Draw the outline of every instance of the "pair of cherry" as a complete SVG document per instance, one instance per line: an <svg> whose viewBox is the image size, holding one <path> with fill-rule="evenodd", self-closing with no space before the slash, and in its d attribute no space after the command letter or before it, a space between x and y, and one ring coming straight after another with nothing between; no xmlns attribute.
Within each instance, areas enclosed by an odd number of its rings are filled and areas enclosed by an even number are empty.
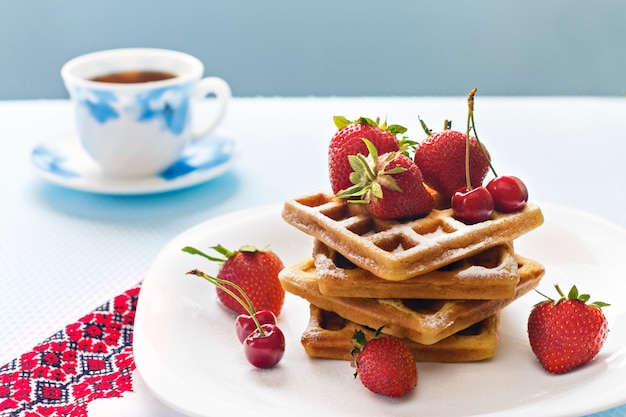
<svg viewBox="0 0 626 417"><path fill-rule="evenodd" d="M454 217L467 224L473 224L490 219L494 210L504 213L510 213L523 209L528 199L528 192L524 183L518 178L514 176L498 176L478 138L474 122L474 96L477 88L473 88L468 95L468 114L466 132L466 174L467 186L454 193L451 200ZM471 187L469 169L469 141L471 131L474 132L476 140L481 148L485 159L495 177L485 186Z"/></svg>
<svg viewBox="0 0 626 417"><path fill-rule="evenodd" d="M514 176L497 176L490 181L486 187L482 186L476 187L469 190L465 188L457 191L452 197L451 203L455 218L467 224L472 224L487 220L490 218L494 210L504 213L509 213L521 210L525 205L528 199L528 192L524 183L518 178Z"/></svg>
<svg viewBox="0 0 626 417"><path fill-rule="evenodd" d="M249 362L254 366L260 368L269 368L274 366L282 359L285 349L285 340L284 335L280 329L276 324L276 317L272 311L268 310L260 310L251 314L242 314L238 316L235 322L236 333L239 340L244 346L244 352Z"/></svg>
<svg viewBox="0 0 626 417"><path fill-rule="evenodd" d="M214 277L196 269L187 272L188 275L195 275L203 278L221 289L242 305L247 313L239 315L235 322L235 328L238 339L242 343L245 356L252 365L259 368L269 368L274 366L282 359L285 349L285 338L283 333L277 325L277 318L271 310L262 310L256 311L250 299L241 287L229 281Z"/></svg>

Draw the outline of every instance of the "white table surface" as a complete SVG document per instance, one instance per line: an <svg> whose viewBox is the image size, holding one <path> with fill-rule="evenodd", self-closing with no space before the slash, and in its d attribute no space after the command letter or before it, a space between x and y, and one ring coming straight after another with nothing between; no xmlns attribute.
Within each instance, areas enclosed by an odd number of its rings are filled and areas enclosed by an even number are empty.
<svg viewBox="0 0 626 417"><path fill-rule="evenodd" d="M236 166L223 176L189 189L147 196L104 196L65 189L45 182L30 167L30 151L36 144L54 135L70 134L74 126L68 101L0 101L0 185L3 195L0 205L0 249L2 301L0 305L0 364L4 364L114 296L140 282L160 248L185 229L216 216L245 208L281 202L288 197L327 187L326 146L335 129L332 115L380 117L407 126L414 139L423 138L418 115L437 131L446 119L452 119L454 128L463 130L466 114L466 97L430 98L389 98L235 98L222 126L240 139L245 149ZM622 98L483 98L478 91L475 118L480 139L488 146L499 173L521 176L529 187L531 199L562 204L595 214L626 228L626 195L623 190L626 177L626 100ZM152 398L137 378L134 399L96 401L89 415L176 415ZM602 417L626 415L626 406L597 414Z"/></svg>

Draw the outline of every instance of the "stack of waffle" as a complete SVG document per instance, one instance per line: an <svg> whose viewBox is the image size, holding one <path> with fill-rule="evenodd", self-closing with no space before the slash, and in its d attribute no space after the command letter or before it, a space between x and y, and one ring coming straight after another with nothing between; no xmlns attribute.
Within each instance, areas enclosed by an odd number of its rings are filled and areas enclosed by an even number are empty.
<svg viewBox="0 0 626 417"><path fill-rule="evenodd" d="M372 217L363 206L320 192L285 201L282 215L286 222L315 238L311 255L282 271L279 277L285 290L305 299L310 303L310 321L302 336L301 342L309 356L351 360L352 338L356 329L371 334L382 326L382 332L403 339L412 351L416 361L465 362L485 359L494 356L498 343L498 323L501 310L515 300L537 286L544 273L542 264L514 253L513 240L544 223L540 208L529 203L522 211L508 214L494 213L492 219L472 225L467 225L454 219L451 209L434 209L427 217L406 221L388 221Z"/></svg>

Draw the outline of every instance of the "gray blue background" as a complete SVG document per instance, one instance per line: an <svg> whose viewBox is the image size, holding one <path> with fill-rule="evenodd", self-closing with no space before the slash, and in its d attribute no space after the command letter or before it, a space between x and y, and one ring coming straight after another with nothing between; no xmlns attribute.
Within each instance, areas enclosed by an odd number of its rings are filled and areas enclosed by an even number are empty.
<svg viewBox="0 0 626 417"><path fill-rule="evenodd" d="M317 0L311 1L263 0L114 0L102 1L80 0L0 0L0 99L67 98L59 74L60 67L71 57L97 50L122 47L160 47L180 50L196 55L205 63L207 75L217 75L228 79L235 96L403 96L464 95L473 87L478 87L480 95L574 95L623 96L626 91L626 2L619 0L438 1L408 0Z"/></svg>

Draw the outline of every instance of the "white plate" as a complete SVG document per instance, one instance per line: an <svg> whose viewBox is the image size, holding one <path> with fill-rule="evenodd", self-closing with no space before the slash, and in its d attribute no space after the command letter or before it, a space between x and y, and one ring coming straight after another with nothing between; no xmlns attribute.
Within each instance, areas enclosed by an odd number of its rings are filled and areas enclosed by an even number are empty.
<svg viewBox="0 0 626 417"><path fill-rule="evenodd" d="M479 363L457 364L418 363L419 381L415 391L402 399L395 400L370 393L355 379L349 362L310 359L298 341L308 319L308 303L288 293L280 322L288 343L285 356L275 369L257 370L247 363L233 329L234 318L217 304L214 287L202 279L184 274L194 267L214 274L217 268L204 258L183 253L180 249L188 244L202 249L219 243L235 249L246 242L263 247L269 243L288 265L311 253L312 239L281 221L280 207L260 208L214 219L188 230L169 243L157 257L143 283L135 322L134 349L137 368L153 394L174 409L193 416L219 416L226 409L234 415L313 416L349 415L368 416L459 416L478 415L501 416L581 416L626 402L626 321L623 316L626 296L626 281L623 275L623 258L626 251L626 231L591 215L559 206L542 204L546 224L516 241L516 248L519 253L542 262L548 271L539 288L552 295L555 282L567 290L573 283L593 298L614 304L604 309L610 324L610 334L602 351L594 361L568 374L550 375L541 368L529 348L525 323L533 304L543 299L532 291L505 309L502 314L501 341L495 358Z"/></svg>
<svg viewBox="0 0 626 417"><path fill-rule="evenodd" d="M123 195L134 195L158 193L185 188L205 182L218 176L231 168L240 152L239 142L227 132L217 130L185 150L184 154L169 168L159 175L137 178L116 178L104 175L97 165L90 158L80 144L76 135L72 133L56 136L36 146L31 153L31 161L35 172L48 181L67 188L100 194Z"/></svg>

